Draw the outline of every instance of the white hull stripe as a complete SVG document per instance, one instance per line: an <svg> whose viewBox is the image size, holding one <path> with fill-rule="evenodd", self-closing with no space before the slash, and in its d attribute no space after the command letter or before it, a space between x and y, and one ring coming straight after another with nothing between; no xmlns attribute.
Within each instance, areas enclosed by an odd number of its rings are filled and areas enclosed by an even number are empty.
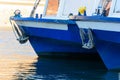
<svg viewBox="0 0 120 80"><path fill-rule="evenodd" d="M120 23L115 23L101 22L97 22L83 21L76 21L76 25L77 24L79 28L84 28L88 29L88 28L100 30L104 30L111 31L120 32ZM37 22L25 21L24 22L20 21L16 21L17 24L21 26L27 27L40 28L52 29L63 30L68 30L68 28L67 24L63 24L51 23Z"/></svg>
<svg viewBox="0 0 120 80"><path fill-rule="evenodd" d="M63 24L51 23L38 22L24 21L16 21L17 24L21 26L27 27L40 28L52 29L63 30L68 30L67 24Z"/></svg>
<svg viewBox="0 0 120 80"><path fill-rule="evenodd" d="M113 23L109 22L111 23L107 22L97 22L83 21L76 21L77 24L79 28L84 28L88 29L88 28L100 30L104 30L111 31L120 32L120 23Z"/></svg>

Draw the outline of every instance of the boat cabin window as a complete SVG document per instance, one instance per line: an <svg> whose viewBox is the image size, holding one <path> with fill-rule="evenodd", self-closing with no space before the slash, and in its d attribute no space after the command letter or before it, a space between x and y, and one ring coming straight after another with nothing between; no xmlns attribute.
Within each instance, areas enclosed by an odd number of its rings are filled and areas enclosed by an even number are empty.
<svg viewBox="0 0 120 80"><path fill-rule="evenodd" d="M71 14L76 15L78 15L79 11L79 10L81 7L85 7L86 8L85 11L87 15L87 16L91 16L93 13L95 9L98 4L96 5L92 5L98 3L98 1L96 0L91 0L93 1L89 0L46 0L46 5L45 6L44 13L43 11L44 16L51 17L56 17L56 16L60 18L68 18L69 14L73 13Z"/></svg>
<svg viewBox="0 0 120 80"><path fill-rule="evenodd" d="M59 4L59 0L49 0L48 3L46 12L46 16L56 16L57 14Z"/></svg>
<svg viewBox="0 0 120 80"><path fill-rule="evenodd" d="M102 14L104 16L108 16L111 6L112 0L100 0L99 5L98 3L99 14Z"/></svg>
<svg viewBox="0 0 120 80"><path fill-rule="evenodd" d="M114 13L120 13L120 0L116 0L115 5L113 12Z"/></svg>
<svg viewBox="0 0 120 80"><path fill-rule="evenodd" d="M109 17L120 17L120 0L112 0L111 9L110 10Z"/></svg>
<svg viewBox="0 0 120 80"><path fill-rule="evenodd" d="M112 1L113 0L107 0L106 4L104 10L105 8L106 14L104 15L108 16L109 14L110 9Z"/></svg>
<svg viewBox="0 0 120 80"><path fill-rule="evenodd" d="M81 7L86 7L86 12L87 16L93 15L92 14L94 10L94 5L93 4L97 1L95 0L90 1L92 0L62 0L64 1L63 6L63 10L61 11L62 15L61 13L62 16L67 16L72 13L74 14L72 15L78 15L78 12Z"/></svg>

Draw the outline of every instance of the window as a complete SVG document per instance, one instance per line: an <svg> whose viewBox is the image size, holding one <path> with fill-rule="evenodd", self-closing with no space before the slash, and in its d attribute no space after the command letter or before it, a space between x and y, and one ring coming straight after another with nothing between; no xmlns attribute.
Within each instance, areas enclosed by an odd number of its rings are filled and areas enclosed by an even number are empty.
<svg viewBox="0 0 120 80"><path fill-rule="evenodd" d="M113 12L116 13L120 13L120 0L116 0L115 5Z"/></svg>
<svg viewBox="0 0 120 80"><path fill-rule="evenodd" d="M53 15L51 16L56 16L57 14L59 4L59 0L49 0L48 5L46 12L47 17L48 16Z"/></svg>

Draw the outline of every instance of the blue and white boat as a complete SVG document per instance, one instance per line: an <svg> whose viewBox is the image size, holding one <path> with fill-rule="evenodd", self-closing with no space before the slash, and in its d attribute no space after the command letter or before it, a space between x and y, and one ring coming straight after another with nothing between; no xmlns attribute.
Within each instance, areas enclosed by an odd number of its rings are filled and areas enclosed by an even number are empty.
<svg viewBox="0 0 120 80"><path fill-rule="evenodd" d="M79 27L80 28L88 30L90 28L92 31L92 33L94 41L95 46L98 52L98 53L106 66L109 69L120 69L120 36L119 38L120 32L120 5L119 7L120 0L109 0L105 6L102 4L98 4L102 6L101 9L104 9L101 11L106 11L101 13L100 13L93 16L86 17L88 16L77 17L78 21L76 21L76 22ZM101 0L103 1L105 0ZM98 10L100 10L99 8ZM106 9L107 8L109 9Z"/></svg>
<svg viewBox="0 0 120 80"><path fill-rule="evenodd" d="M15 11L15 16L10 19L12 20L11 22L14 27L15 31L17 31L18 38L16 39L19 40L21 44L22 43L27 41L28 38L33 48L37 54L38 56L43 55L59 55L63 56L68 55L68 56L74 54L74 55L78 54L77 55L81 53L92 54L97 52L94 47L93 45L89 48L93 48L88 50L89 49L82 48L82 43L80 35L80 31L78 26L75 21L69 19L68 17L70 13L70 12L74 12L77 16L78 12L78 10L77 10L80 6L78 5L83 5L80 0L46 0L46 2L43 14L36 14L34 18L34 12L36 8L39 3L40 0L36 0L35 6L34 7L30 15L30 17L20 17L20 11L18 10ZM77 3L77 4L77 5L71 9L70 5L74 5ZM89 6L93 3L91 2L90 1ZM79 4L77 2L81 3L82 4ZM76 9L76 10L73 9L77 8Z"/></svg>
<svg viewBox="0 0 120 80"><path fill-rule="evenodd" d="M55 1L50 0L46 0L46 3L44 11L42 15L43 16L38 17L37 13L35 18L32 16L24 18L22 17L12 17L11 20L12 24L15 25L15 29L17 32L20 37L18 39L21 43L26 41L28 38L36 53L39 55L46 55L40 53L49 52L71 52L75 54L75 52L88 53L93 53L97 51L103 61L105 65L108 69L120 69L120 36L119 38L120 32L120 5L119 7L120 0L91 0L93 1L87 0L56 0L57 4L56 9L52 8L49 8L51 4L48 4ZM34 10L33 12L30 12L33 14ZM17 27L20 29L16 29Z"/></svg>

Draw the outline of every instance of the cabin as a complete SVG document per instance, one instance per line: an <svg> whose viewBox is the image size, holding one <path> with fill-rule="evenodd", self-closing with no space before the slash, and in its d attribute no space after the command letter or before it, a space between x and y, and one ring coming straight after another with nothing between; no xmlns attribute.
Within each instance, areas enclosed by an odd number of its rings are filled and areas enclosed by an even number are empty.
<svg viewBox="0 0 120 80"><path fill-rule="evenodd" d="M118 17L120 14L120 10L119 6L120 0L91 0L93 1L87 0L46 0L46 3L44 8L43 17L46 18L46 17L49 18L53 18L64 19L68 19L68 16L72 13L74 15L78 15L79 8L83 6L87 7L86 8L86 15L89 16L93 16L100 15L112 17ZM104 12L105 10L105 14Z"/></svg>

